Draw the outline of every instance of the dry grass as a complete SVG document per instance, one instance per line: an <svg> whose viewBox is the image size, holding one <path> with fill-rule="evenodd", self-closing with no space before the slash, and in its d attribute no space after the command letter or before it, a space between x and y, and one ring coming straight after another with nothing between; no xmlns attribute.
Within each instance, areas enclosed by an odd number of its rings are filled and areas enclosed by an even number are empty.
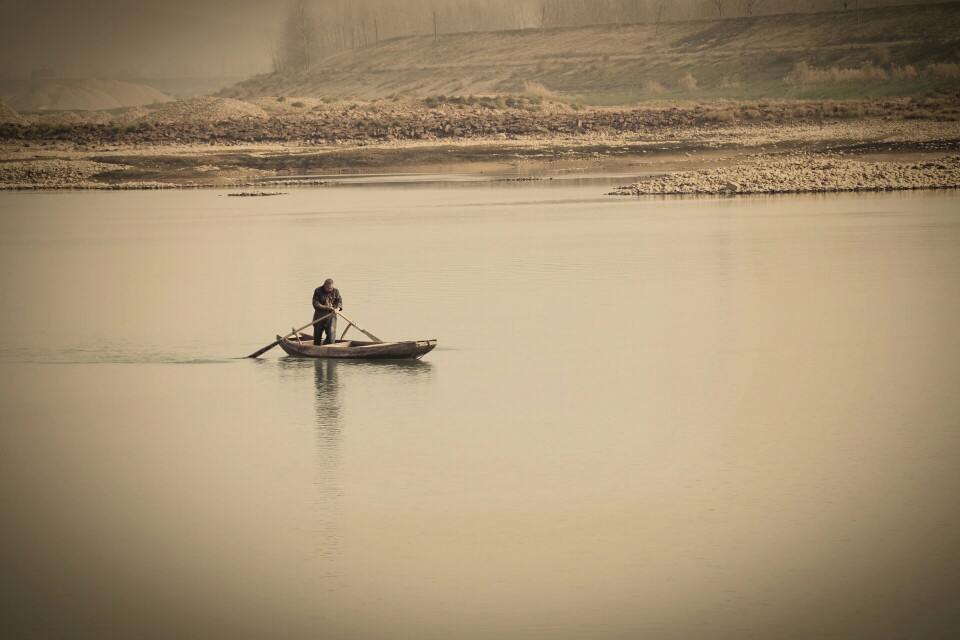
<svg viewBox="0 0 960 640"><path fill-rule="evenodd" d="M666 91L665 87L660 83L654 80L649 80L645 82L643 87L645 92L652 94L660 94Z"/></svg>
<svg viewBox="0 0 960 640"><path fill-rule="evenodd" d="M533 96L543 98L548 98L553 96L553 92L546 86L542 83L537 81L524 81L524 95Z"/></svg>
<svg viewBox="0 0 960 640"><path fill-rule="evenodd" d="M863 63L860 67L848 68L833 67L827 68L816 68L803 60L795 64L791 72L783 78L784 82L791 86L823 85L856 83L867 84L877 84L891 81L904 81L916 79L921 75L913 65L899 66L893 63L887 68L878 66L871 62ZM952 79L960 77L960 63L931 63L924 68L922 76L927 78Z"/></svg>
<svg viewBox="0 0 960 640"><path fill-rule="evenodd" d="M890 70L891 78L896 81L907 81L916 79L918 75L916 68L912 65L908 64L902 67L892 65Z"/></svg>
<svg viewBox="0 0 960 640"><path fill-rule="evenodd" d="M925 66L924 73L927 77L938 78L943 78L954 79L960 77L960 64L956 63L932 63Z"/></svg>
<svg viewBox="0 0 960 640"><path fill-rule="evenodd" d="M698 87L698 83L695 77L689 71L679 79L677 85L680 90L686 92L691 92L696 91Z"/></svg>
<svg viewBox="0 0 960 640"><path fill-rule="evenodd" d="M720 83L720 89L739 89L743 86L739 76L722 76Z"/></svg>
<svg viewBox="0 0 960 640"><path fill-rule="evenodd" d="M890 75L883 69L870 62L864 64L858 68L841 68L837 67L825 68L814 67L805 61L800 61L795 64L792 70L784 79L785 83L792 86L802 86L820 84L835 84L855 82L874 82L888 80Z"/></svg>

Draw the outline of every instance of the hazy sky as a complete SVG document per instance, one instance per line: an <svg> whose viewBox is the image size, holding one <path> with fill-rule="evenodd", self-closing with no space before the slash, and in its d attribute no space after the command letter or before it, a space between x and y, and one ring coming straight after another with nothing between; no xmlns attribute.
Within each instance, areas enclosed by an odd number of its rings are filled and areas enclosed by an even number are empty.
<svg viewBox="0 0 960 640"><path fill-rule="evenodd" d="M161 2L138 0L31 0L27 2L0 1L0 77L24 77L33 69L49 67L62 76L112 76L125 72L142 76L246 75L270 70L270 45L284 4L283 0L165 0Z"/></svg>

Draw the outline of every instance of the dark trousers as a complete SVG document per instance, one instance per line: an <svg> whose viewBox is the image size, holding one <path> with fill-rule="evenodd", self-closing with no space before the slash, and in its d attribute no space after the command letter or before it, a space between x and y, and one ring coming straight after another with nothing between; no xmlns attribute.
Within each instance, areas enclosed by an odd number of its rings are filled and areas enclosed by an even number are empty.
<svg viewBox="0 0 960 640"><path fill-rule="evenodd" d="M314 325L314 345L329 344L333 344L336 339L336 316L334 315ZM323 339L323 333L326 333L326 340Z"/></svg>

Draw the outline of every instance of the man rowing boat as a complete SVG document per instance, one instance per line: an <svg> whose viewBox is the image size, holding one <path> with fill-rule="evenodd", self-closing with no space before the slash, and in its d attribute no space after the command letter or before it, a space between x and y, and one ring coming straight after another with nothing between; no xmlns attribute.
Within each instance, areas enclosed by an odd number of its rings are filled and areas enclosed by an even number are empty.
<svg viewBox="0 0 960 640"><path fill-rule="evenodd" d="M315 289L312 300L315 320L331 312L342 310L342 298L332 279L327 279L322 286ZM314 326L314 345L333 344L336 339L336 325L337 315L334 313ZM322 340L322 334L326 332L326 340Z"/></svg>

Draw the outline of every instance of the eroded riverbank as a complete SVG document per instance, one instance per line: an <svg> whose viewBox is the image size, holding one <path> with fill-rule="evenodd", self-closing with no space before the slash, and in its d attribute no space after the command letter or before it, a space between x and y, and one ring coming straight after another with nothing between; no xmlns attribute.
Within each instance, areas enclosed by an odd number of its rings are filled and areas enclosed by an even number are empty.
<svg viewBox="0 0 960 640"><path fill-rule="evenodd" d="M748 167L775 164L779 172L776 184L793 185L791 191L829 191L939 188L960 186L954 171L931 181L930 174L912 170L900 164L927 162L960 152L960 121L873 119L850 121L659 126L633 131L480 136L456 139L359 141L327 143L165 144L81 144L61 140L38 142L8 141L0 145L0 189L152 189L257 186L270 181L285 186L330 184L316 177L355 172L454 170L498 176L547 176L562 171L590 170L634 172L639 175L681 172L717 171L721 173L688 174L641 183L635 193L774 192L753 179ZM812 161L841 163L816 167L832 169L830 180L811 180ZM850 163L867 159L885 170ZM872 176L868 182L851 179L865 171ZM699 181L690 189L685 186L693 175Z"/></svg>

